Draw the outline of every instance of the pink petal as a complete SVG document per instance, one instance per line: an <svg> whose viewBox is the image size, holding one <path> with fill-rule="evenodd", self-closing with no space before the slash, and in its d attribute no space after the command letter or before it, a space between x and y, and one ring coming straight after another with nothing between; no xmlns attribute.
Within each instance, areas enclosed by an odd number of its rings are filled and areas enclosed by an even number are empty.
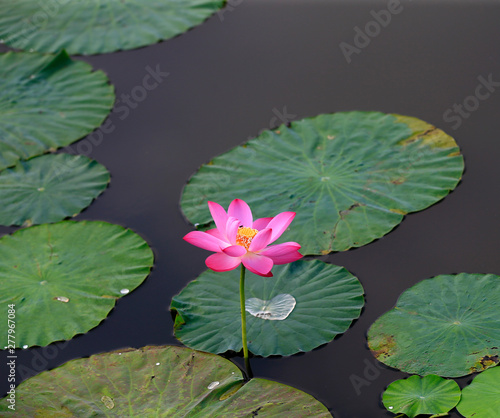
<svg viewBox="0 0 500 418"><path fill-rule="evenodd" d="M258 275L268 277L272 276L271 270L273 266L273 261L269 258L256 253L247 252L247 254L242 257L241 260L246 268L252 272Z"/></svg>
<svg viewBox="0 0 500 418"><path fill-rule="evenodd" d="M242 225L246 227L252 227L253 222L253 218L251 210L247 203L240 199L235 199L230 203L228 210L228 215L236 218L240 220Z"/></svg>
<svg viewBox="0 0 500 418"><path fill-rule="evenodd" d="M226 229L226 235L228 242L232 245L236 245L236 238L239 226L240 226L240 220L236 218L232 217L229 217L227 222Z"/></svg>
<svg viewBox="0 0 500 418"><path fill-rule="evenodd" d="M223 236L226 234L226 224L228 216L226 212L222 206L217 203L209 201L208 205L210 212L218 230L220 231Z"/></svg>
<svg viewBox="0 0 500 418"><path fill-rule="evenodd" d="M265 248L269 243L271 239L272 234L272 230L267 228L266 229L259 231L252 240L251 243L249 247L249 251L254 252L260 251L261 250Z"/></svg>
<svg viewBox="0 0 500 418"><path fill-rule="evenodd" d="M260 254L272 259L273 263L277 265L281 264L285 264L293 262L303 257L304 256L297 251L302 247L298 243L294 242L288 242L268 247L260 253Z"/></svg>
<svg viewBox="0 0 500 418"><path fill-rule="evenodd" d="M226 241L226 239L217 228L216 228L205 231L205 232L223 241Z"/></svg>
<svg viewBox="0 0 500 418"><path fill-rule="evenodd" d="M273 218L271 217L267 217L269 218L260 218L254 221L253 224L252 228L255 229L257 229L259 231L265 228L266 228L269 223Z"/></svg>
<svg viewBox="0 0 500 418"><path fill-rule="evenodd" d="M235 245L227 247L222 251L226 254L232 257L240 257L244 255L247 251L243 246L238 245Z"/></svg>
<svg viewBox="0 0 500 418"><path fill-rule="evenodd" d="M295 212L282 212L274 217L267 226L267 228L272 228L273 232L270 242L272 243L282 235L282 234L288 227L294 218L296 214Z"/></svg>
<svg viewBox="0 0 500 418"><path fill-rule="evenodd" d="M183 237L183 239L191 244L196 246L210 251L221 252L223 248L229 247L229 244L212 235L205 232L199 231L192 231Z"/></svg>
<svg viewBox="0 0 500 418"><path fill-rule="evenodd" d="M206 259L206 263L207 267L214 271L219 272L227 271L232 270L239 266L241 262L241 259L236 257L232 257L223 253L215 253L210 256Z"/></svg>

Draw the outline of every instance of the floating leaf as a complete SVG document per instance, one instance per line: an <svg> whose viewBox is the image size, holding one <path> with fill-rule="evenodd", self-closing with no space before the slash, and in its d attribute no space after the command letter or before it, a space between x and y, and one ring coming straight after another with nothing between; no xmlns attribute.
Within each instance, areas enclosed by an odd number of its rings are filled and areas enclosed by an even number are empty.
<svg viewBox="0 0 500 418"><path fill-rule="evenodd" d="M57 56L32 53L9 52L0 55L0 170L13 165L19 160L42 154L47 151L68 145L91 132L102 123L111 110L115 98L112 86L108 84L108 79L102 71L93 71L90 65L81 61L72 61L64 51ZM18 2L1 2L0 7L2 11L0 19L9 17L5 10L7 3L11 6L19 6Z"/></svg>
<svg viewBox="0 0 500 418"><path fill-rule="evenodd" d="M224 358L179 347L162 347L147 347L137 350L129 349L95 355L88 358L73 360L53 370L44 372L23 382L16 390L16 412L18 416L62 416L79 417L102 416L131 417L231 417L272 416L332 418L325 407L311 396L303 392L276 382L262 379L253 379L245 383L237 366ZM4 397L0 402L0 412L8 413L8 403Z"/></svg>
<svg viewBox="0 0 500 418"><path fill-rule="evenodd" d="M402 221L404 214L421 210L437 202L455 188L463 173L463 159L454 140L440 130L416 118L373 112L347 112L319 116L291 123L291 127L281 126L273 131L266 131L243 146L239 146L202 166L186 185L181 200L181 207L188 220L195 224L206 226L212 221L207 205L208 200L215 201L225 207L235 198L245 199L257 217L273 216L282 211L293 211L297 214L289 231L285 234L286 240L301 243L304 254L321 254L362 246L386 234Z"/></svg>
<svg viewBox="0 0 500 418"><path fill-rule="evenodd" d="M0 208L0 225L7 225L38 224L58 221L70 216L74 216L87 206L107 187L110 177L109 172L100 164L84 156L73 156L66 154L50 154L37 157L27 161L19 161L17 165L0 173L0 200L3 204Z"/></svg>
<svg viewBox="0 0 500 418"><path fill-rule="evenodd" d="M443 275L422 281L404 292L399 298L395 308L378 318L368 331L368 345L379 361L408 373L413 373L421 375L434 374L450 377L457 377L480 371L499 363L500 344L500 277L492 274L470 274L463 273L456 275Z"/></svg>
<svg viewBox="0 0 500 418"><path fill-rule="evenodd" d="M476 376L470 385L465 387L462 391L462 398L457 407L460 414L467 418L495 418L500 416L500 367L494 367L483 372Z"/></svg>
<svg viewBox="0 0 500 418"><path fill-rule="evenodd" d="M443 414L448 412L456 406L460 399L461 393L459 386L454 380L447 380L435 375L429 375L424 377L414 376L404 379L398 380L390 384L384 393L382 398L384 406L391 412L396 413L402 413L412 418L420 414Z"/></svg>
<svg viewBox="0 0 500 418"><path fill-rule="evenodd" d="M319 261L301 261L290 264L274 266L273 270L274 278L261 277L248 272L245 284L245 295L265 301L271 301L280 294L288 294L296 300L296 305L284 320L269 320L246 313L249 350L254 354L263 356L278 355L289 355L299 352L306 352L332 340L335 336L344 332L359 315L364 302L362 286L356 278L343 268ZM231 350L238 352L242 349L239 292L239 270L220 273L207 270L172 299L171 310L176 312L175 327L175 336L186 345L193 348L214 353L221 353Z"/></svg>
<svg viewBox="0 0 500 418"><path fill-rule="evenodd" d="M201 23L225 4L223 0L127 0L103 2L99 0L73 1L58 1L41 8L39 0L16 0L15 4L8 0L0 0L0 8L2 12L0 19L0 36L6 44L15 48L27 50L31 49L42 52L57 52L64 48L71 54L96 54L136 48L174 37Z"/></svg>
<svg viewBox="0 0 500 418"><path fill-rule="evenodd" d="M43 346L55 341L69 339L77 334L86 332L99 324L108 314L122 294L121 289L136 289L148 275L153 262L153 254L145 241L135 233L120 226L101 222L87 222L64 221L56 224L45 224L24 229L0 238L0 303L4 306L15 303L16 319L16 347L39 345ZM1 321L0 326L0 347L7 346L7 321Z"/></svg>

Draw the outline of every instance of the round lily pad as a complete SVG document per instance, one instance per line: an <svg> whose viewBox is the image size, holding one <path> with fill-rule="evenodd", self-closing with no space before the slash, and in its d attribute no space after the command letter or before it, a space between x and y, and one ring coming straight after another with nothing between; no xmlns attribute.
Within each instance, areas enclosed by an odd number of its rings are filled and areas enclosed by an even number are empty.
<svg viewBox="0 0 500 418"><path fill-rule="evenodd" d="M389 385L383 395L383 403L387 410L396 414L402 413L412 418L420 414L426 414L430 415L439 414L445 414L455 407L459 401L461 396L461 392L457 383L452 380L448 380L436 375L428 375L423 377L416 376L412 376L406 379L397 380Z"/></svg>
<svg viewBox="0 0 500 418"><path fill-rule="evenodd" d="M138 287L147 276L153 263L153 253L145 241L131 230L104 222L74 221L65 221L57 223L35 226L17 231L0 239L0 303L4 306L15 305L15 347L36 345L43 346L55 341L69 339L77 334L84 333L98 325L108 314L114 306L117 299ZM14 341L7 341L7 321L1 321L0 326L0 347L11 346Z"/></svg>
<svg viewBox="0 0 500 418"><path fill-rule="evenodd" d="M38 0L17 0L14 5L10 0L0 0L0 37L4 43L15 48L43 52L57 52L64 48L71 54L96 54L136 48L174 37L201 23L224 5L224 0L113 0L104 2L99 0L73 1L53 1L41 7Z"/></svg>
<svg viewBox="0 0 500 418"><path fill-rule="evenodd" d="M500 347L500 277L492 274L472 274L462 273L457 275L443 275L422 281L404 292L399 298L395 307L377 319L368 332L368 344L377 359L387 365L406 372L422 375L433 374L450 377L457 377L480 371L496 365L499 361Z"/></svg>
<svg viewBox="0 0 500 418"><path fill-rule="evenodd" d="M138 350L128 349L95 355L88 358L73 360L53 370L44 372L23 382L16 390L16 413L20 416L65 416L78 417L103 416L126 417L246 417L257 416L318 417L322 418L331 417L326 407L304 392L276 382L262 379L253 379L245 383L237 366L221 357L180 347L146 347ZM0 412L9 413L7 397L0 400Z"/></svg>
<svg viewBox="0 0 500 418"><path fill-rule="evenodd" d="M483 372L476 376L470 385L465 387L462 391L462 398L457 407L460 414L467 418L491 418L500 416L500 367L494 367Z"/></svg>
<svg viewBox="0 0 500 418"><path fill-rule="evenodd" d="M289 264L275 266L273 270L274 278L258 276L247 271L245 283L245 294L248 299L258 299L265 302L253 301L246 308L251 311L246 314L247 322L248 348L253 354L262 356L279 355L290 355L300 352L306 352L332 340L335 336L346 331L354 319L358 318L364 302L363 289L359 281L344 268L318 261L299 261ZM172 299L171 310L176 313L175 324L175 336L183 343L189 347L214 353L221 353L231 350L237 352L242 350L239 290L239 269L221 273L207 270ZM286 312L267 309L272 305L281 309L284 301L288 308ZM267 311L259 315L259 305ZM290 295L296 301L290 305Z"/></svg>
<svg viewBox="0 0 500 418"><path fill-rule="evenodd" d="M0 208L0 225L26 225L55 222L70 216L74 216L91 203L107 186L111 176L104 166L84 156L73 156L66 154L47 154L25 161L19 161L15 167L7 169L0 173L0 200L2 204Z"/></svg>
<svg viewBox="0 0 500 418"><path fill-rule="evenodd" d="M190 222L208 227L212 219L206 204L209 199L225 207L235 198L241 198L249 204L257 217L268 217L284 211L293 211L297 214L286 236L286 240L298 242L305 254L321 254L362 246L386 234L402 221L405 214L423 209L437 202L455 188L463 172L463 159L454 140L442 131L416 118L375 112L347 112L323 115L294 122L288 127L283 125L275 130L265 131L256 138L221 155L201 167L186 185L181 200L182 211Z"/></svg>
<svg viewBox="0 0 500 418"><path fill-rule="evenodd" d="M106 75L101 71L92 71L92 67L83 61L72 61L66 53L62 52L56 56L31 53L8 52L0 55L0 170L13 165L20 159L26 159L68 145L90 133L99 126L110 112L115 98L113 88L108 82ZM7 3L12 7L10 1L0 5L2 19L6 17L5 8Z"/></svg>

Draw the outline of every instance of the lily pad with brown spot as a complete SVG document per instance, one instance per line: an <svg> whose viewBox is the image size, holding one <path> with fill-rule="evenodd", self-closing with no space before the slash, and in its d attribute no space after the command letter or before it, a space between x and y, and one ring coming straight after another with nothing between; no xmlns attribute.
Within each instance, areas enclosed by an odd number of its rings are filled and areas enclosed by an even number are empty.
<svg viewBox="0 0 500 418"><path fill-rule="evenodd" d="M485 370L499 364L500 345L500 277L492 274L472 274L463 273L456 275L443 275L422 281L403 293L394 308L377 319L368 331L368 345L377 359L387 365L408 373L423 375L433 374L449 377L458 377Z"/></svg>
<svg viewBox="0 0 500 418"><path fill-rule="evenodd" d="M230 361L215 355L173 346L160 347L146 347L138 350L128 349L95 355L88 358L73 360L53 370L44 372L23 382L16 390L16 414L27 417L42 416L90 417L90 416L183 418L188 417L216 417L239 418L256 416L300 418L305 417L332 418L327 408L311 396L297 389L265 379L252 379L246 384L239 368ZM7 398L0 399L0 413L9 413Z"/></svg>
<svg viewBox="0 0 500 418"><path fill-rule="evenodd" d="M402 221L405 214L422 210L442 199L457 186L463 171L463 159L453 138L430 124L413 117L375 112L341 112L304 119L261 133L258 137L219 156L203 166L190 178L181 198L181 207L187 219L201 228L209 228L212 221L207 205L208 200L215 201L225 207L235 198L241 198L249 204L256 218L273 216L282 211L296 211L296 216L288 231L282 235L281 241L294 241L300 243L304 254L323 254L363 246L386 234Z"/></svg>

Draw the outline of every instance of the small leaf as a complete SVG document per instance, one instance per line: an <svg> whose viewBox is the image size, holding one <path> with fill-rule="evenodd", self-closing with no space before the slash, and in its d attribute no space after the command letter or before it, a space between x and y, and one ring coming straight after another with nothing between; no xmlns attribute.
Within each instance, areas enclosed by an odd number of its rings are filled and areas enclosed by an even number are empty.
<svg viewBox="0 0 500 418"><path fill-rule="evenodd" d="M447 413L456 406L460 399L460 389L457 383L452 380L447 380L435 375L429 375L424 377L414 376L404 379L398 380L390 384L383 395L383 403L387 410L396 414L401 412L411 418L421 414L426 414L430 415Z"/></svg>
<svg viewBox="0 0 500 418"><path fill-rule="evenodd" d="M462 391L462 398L457 408L461 415L467 418L495 418L500 416L500 367L496 366L481 373L475 377L470 385L465 387Z"/></svg>

